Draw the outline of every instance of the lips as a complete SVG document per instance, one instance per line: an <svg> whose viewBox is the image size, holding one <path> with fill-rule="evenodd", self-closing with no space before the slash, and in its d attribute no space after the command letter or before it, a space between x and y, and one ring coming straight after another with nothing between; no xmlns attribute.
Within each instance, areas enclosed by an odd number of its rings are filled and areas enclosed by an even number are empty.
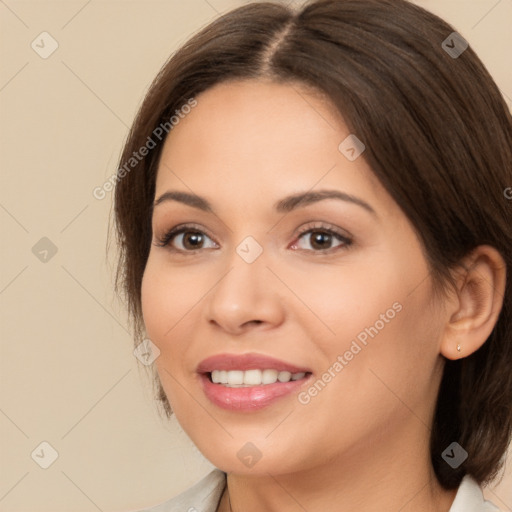
<svg viewBox="0 0 512 512"><path fill-rule="evenodd" d="M203 390L207 398L214 404L224 409L235 411L256 411L268 406L278 399L287 396L293 396L293 392L298 390L311 377L311 370L306 367L302 367L270 357L258 354L220 354L203 360L197 367L197 371L200 375Z"/></svg>

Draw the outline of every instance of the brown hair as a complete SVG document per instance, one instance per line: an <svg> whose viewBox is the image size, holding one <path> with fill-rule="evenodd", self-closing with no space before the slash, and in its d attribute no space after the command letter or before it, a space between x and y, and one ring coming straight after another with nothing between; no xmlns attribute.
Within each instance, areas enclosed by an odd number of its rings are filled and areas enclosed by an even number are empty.
<svg viewBox="0 0 512 512"><path fill-rule="evenodd" d="M123 290L133 322L136 340L142 338L141 282L151 243L151 207L154 200L156 171L165 136L129 173L120 169L156 130L191 98L216 84L235 79L269 79L285 83L302 83L326 95L340 112L350 130L367 146L363 155L380 181L404 212L419 235L436 285L442 292L452 283L451 272L472 249L484 243L495 247L505 259L509 276L512 270L511 200L507 200L504 191L512 185L512 117L495 83L470 46L456 59L441 45L455 30L440 18L404 0L313 0L298 11L273 3L254 3L231 11L205 27L169 59L152 84L131 129L121 157L115 193L116 234L120 251L115 290ZM447 489L456 488L466 473L482 484L494 479L501 467L512 429L512 281L508 278L501 314L489 339L479 350L464 359L446 361L431 434L431 458L438 480ZM453 470L440 455L455 440L470 454L464 463ZM168 415L171 411L159 381L159 396Z"/></svg>

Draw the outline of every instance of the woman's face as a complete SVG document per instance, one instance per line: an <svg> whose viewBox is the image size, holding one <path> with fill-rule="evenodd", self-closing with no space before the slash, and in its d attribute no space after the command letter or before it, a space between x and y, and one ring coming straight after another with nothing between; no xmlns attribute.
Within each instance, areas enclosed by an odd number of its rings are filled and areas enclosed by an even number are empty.
<svg viewBox="0 0 512 512"><path fill-rule="evenodd" d="M355 464L396 451L426 447L442 366L439 350L442 324L441 306L434 299L430 274L418 240L407 218L374 176L343 122L331 105L301 87L266 82L246 81L219 85L197 96L197 105L175 126L165 142L157 176L153 219L153 240L142 283L143 314L148 336L161 352L155 363L164 389L179 423L210 462L227 472L281 474L319 466L329 460ZM166 246L157 246L172 228L186 226L185 230L171 237Z"/></svg>

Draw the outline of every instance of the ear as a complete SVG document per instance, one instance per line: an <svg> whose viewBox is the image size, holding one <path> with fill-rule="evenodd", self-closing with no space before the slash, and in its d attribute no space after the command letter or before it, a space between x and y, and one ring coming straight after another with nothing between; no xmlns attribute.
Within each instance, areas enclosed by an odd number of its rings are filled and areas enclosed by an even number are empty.
<svg viewBox="0 0 512 512"><path fill-rule="evenodd" d="M503 303L506 279L506 265L501 255L494 247L483 245L474 249L461 263L462 270L458 273L455 294L447 303L446 311L448 318L442 337L440 350L442 355L447 358L453 360L466 357L479 349L489 337L498 319Z"/></svg>

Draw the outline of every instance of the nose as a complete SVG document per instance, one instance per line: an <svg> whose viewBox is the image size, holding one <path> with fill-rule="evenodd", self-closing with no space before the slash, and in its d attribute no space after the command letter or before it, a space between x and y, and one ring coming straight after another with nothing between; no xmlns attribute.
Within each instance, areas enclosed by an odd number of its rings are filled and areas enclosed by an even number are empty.
<svg viewBox="0 0 512 512"><path fill-rule="evenodd" d="M255 262L247 263L236 252L229 261L229 268L206 297L205 313L210 324L230 334L239 335L251 329L264 329L279 326L284 320L284 300L279 295L278 283L274 275L267 267L265 258L261 255Z"/></svg>

